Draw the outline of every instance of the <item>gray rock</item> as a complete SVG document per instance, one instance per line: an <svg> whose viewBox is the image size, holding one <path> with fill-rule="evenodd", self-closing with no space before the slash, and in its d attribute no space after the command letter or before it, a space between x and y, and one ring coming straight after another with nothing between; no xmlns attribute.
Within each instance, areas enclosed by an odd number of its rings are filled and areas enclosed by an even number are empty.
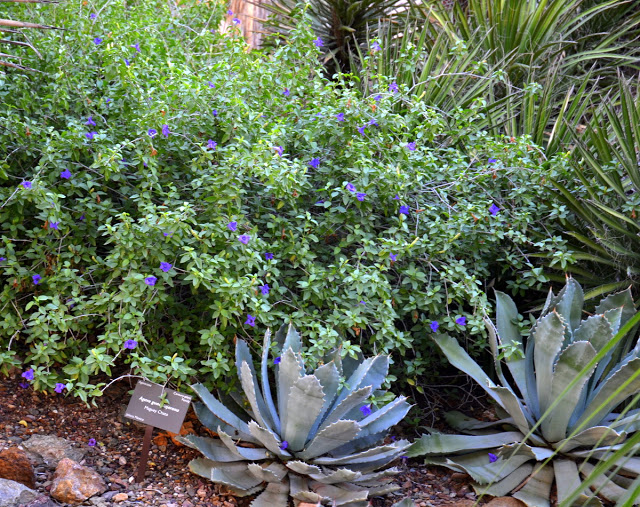
<svg viewBox="0 0 640 507"><path fill-rule="evenodd" d="M19 505L29 503L37 497L37 493L33 490L21 484L14 481L4 479L0 479L0 507L15 507Z"/></svg>
<svg viewBox="0 0 640 507"><path fill-rule="evenodd" d="M21 507L59 507L60 504L54 501L46 495L42 495L31 502Z"/></svg>
<svg viewBox="0 0 640 507"><path fill-rule="evenodd" d="M54 469L62 459L67 458L77 462L82 460L86 452L85 450L75 448L70 441L55 436L47 435L33 435L27 440L21 443L21 447L39 464L43 463L50 468Z"/></svg>

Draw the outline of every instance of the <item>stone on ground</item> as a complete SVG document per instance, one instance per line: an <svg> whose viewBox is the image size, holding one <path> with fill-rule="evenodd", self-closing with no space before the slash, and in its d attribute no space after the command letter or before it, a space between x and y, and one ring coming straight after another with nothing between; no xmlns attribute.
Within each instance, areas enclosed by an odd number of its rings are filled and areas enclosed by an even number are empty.
<svg viewBox="0 0 640 507"><path fill-rule="evenodd" d="M31 489L35 489L36 485L34 468L24 451L16 447L11 447L0 452L0 478L18 482Z"/></svg>
<svg viewBox="0 0 640 507"><path fill-rule="evenodd" d="M32 435L28 440L24 441L21 445L36 462L38 464L44 463L50 468L55 468L62 459L67 458L76 461L80 461L84 456L86 451L81 449L75 448L71 442L65 439L51 435Z"/></svg>
<svg viewBox="0 0 640 507"><path fill-rule="evenodd" d="M5 479L0 479L0 507L15 507L15 506L28 503L37 497L37 493L33 490L17 482Z"/></svg>
<svg viewBox="0 0 640 507"><path fill-rule="evenodd" d="M98 494L104 493L107 489L105 482L96 472L89 468L82 466L70 459L64 458L59 463L54 474L51 492L52 497L61 502L72 504L79 504L91 497Z"/></svg>

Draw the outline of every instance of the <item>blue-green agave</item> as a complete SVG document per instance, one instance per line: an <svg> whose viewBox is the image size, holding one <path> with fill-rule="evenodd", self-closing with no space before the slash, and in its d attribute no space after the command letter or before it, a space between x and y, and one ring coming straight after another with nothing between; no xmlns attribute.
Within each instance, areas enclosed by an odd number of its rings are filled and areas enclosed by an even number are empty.
<svg viewBox="0 0 640 507"><path fill-rule="evenodd" d="M587 506L603 505L598 497L635 506L640 474L640 437L640 409L627 409L621 413L612 412L626 400L640 392L640 345L632 346L634 333L629 332L598 361L593 361L626 323L629 330L638 319L629 290L609 296L602 300L592 315L582 321L584 296L580 285L571 278L557 296L550 292L540 317L534 324L526 342L520 334L516 304L505 294L497 292L496 325L486 320L499 383L494 383L452 337L437 334L435 340L450 362L478 382L495 402L501 421L481 422L457 412L447 413L447 421L465 435L452 435L433 432L420 438L409 451L410 456L427 455L427 463L442 465L454 470L467 473L473 478L476 491L495 496L513 495L529 506L547 507L555 478L558 504ZM566 388L587 365L589 370L570 389ZM509 351L504 358L508 371L503 369L501 356Z"/></svg>
<svg viewBox="0 0 640 507"><path fill-rule="evenodd" d="M391 482L397 470L388 466L404 454L409 446L409 441L399 440L384 444L388 429L402 420L411 407L403 396L378 409L371 407L367 401L381 386L388 373L388 356L378 356L359 362L342 362L338 353L312 373L307 373L301 353L301 337L292 326L283 327L274 335L279 354L271 368L268 360L271 343L269 331L265 334L261 365L261 379L257 377L248 344L238 339L236 346L236 365L244 396L232 395L237 405L233 411L221 403L201 384L191 386L202 401L195 404L196 413L204 426L217 434L218 438L188 436L181 439L183 443L199 450L206 457L193 460L189 465L193 472L225 486L240 497L262 492L251 503L251 507L286 507L291 496L296 504L303 501L350 507L366 507L369 497L383 494L398 489ZM275 393L272 393L271 376L275 378Z"/></svg>

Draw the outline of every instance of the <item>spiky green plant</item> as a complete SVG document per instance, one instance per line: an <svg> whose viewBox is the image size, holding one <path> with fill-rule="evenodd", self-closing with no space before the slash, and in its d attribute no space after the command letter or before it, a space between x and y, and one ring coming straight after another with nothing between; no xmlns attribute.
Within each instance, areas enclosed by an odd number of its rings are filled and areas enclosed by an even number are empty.
<svg viewBox="0 0 640 507"><path fill-rule="evenodd" d="M457 412L447 414L447 421L465 435L426 434L411 447L409 456L427 454L427 461L470 474L479 493L501 496L511 493L529 506L542 507L550 504L549 498L555 477L558 502L574 505L601 505L600 500L588 490L589 484L596 489L600 497L615 501L630 497L635 487L632 482L640 476L640 457L632 456L640 451L640 410L627 407L621 413L611 412L640 391L640 346L633 347L633 330L639 320L629 290L609 296L601 301L594 314L583 320L583 292L576 280L570 279L557 296L550 292L540 318L535 322L526 341L521 337L516 306L506 294L497 292L496 326L486 320L499 383L494 383L452 337L437 334L435 340L450 362L477 381L496 403L500 421L481 422ZM502 355L508 370L502 370Z"/></svg>
<svg viewBox="0 0 640 507"><path fill-rule="evenodd" d="M246 496L265 490L251 503L252 507L287 507L289 496L298 502L331 502L334 506L365 507L370 496L380 495L397 489L391 482L396 469L387 469L390 463L403 455L409 444L405 439L381 445L389 428L401 421L411 407L403 396L378 409L370 408L367 401L385 380L388 370L388 356L376 356L356 364L342 363L338 353L327 363L319 367L312 373L306 373L301 351L301 338L291 325L282 327L274 337L280 356L274 361L276 397L272 395L269 364L270 332L265 334L261 365L261 380L257 378L248 344L241 339L236 342L236 366L245 397L235 397L239 405L234 412L218 401L202 384L191 386L202 401L194 406L202 424L217 434L218 438L188 436L180 440L203 453L205 457L193 460L189 465L193 472L229 488L237 495ZM340 383L342 374L347 378L346 383Z"/></svg>

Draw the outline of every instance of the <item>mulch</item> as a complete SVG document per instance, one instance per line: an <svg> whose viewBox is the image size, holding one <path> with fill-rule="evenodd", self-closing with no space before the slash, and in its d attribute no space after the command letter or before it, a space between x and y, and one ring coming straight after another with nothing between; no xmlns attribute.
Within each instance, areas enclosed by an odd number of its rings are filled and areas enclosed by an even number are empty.
<svg viewBox="0 0 640 507"><path fill-rule="evenodd" d="M100 497L91 498L84 505L156 506L164 507L248 507L252 498L235 498L221 487L190 472L188 466L190 460L201 456L197 451L174 442L169 435L155 428L145 480L139 484L135 482L145 427L123 417L130 397L128 393L133 386L124 381L109 388L103 397L96 399L97 407L88 406L80 400L55 393L36 392L30 387L21 389L19 380L6 378L0 381L0 450L18 445L33 434L52 435L64 438L88 450L81 464L92 468L102 476L108 485L109 491ZM476 499L467 475L454 473L442 468L425 466L419 460L404 460L396 465L402 471L395 479L401 490L386 497L372 499L372 507L387 507L405 497L411 497L419 507L440 506L472 507ZM40 494L50 491L53 472L40 465L36 470L37 489ZM206 434L191 411L186 421L199 434ZM112 498L118 493L126 493L128 499L117 504ZM92 447L87 444L93 438L98 444Z"/></svg>

